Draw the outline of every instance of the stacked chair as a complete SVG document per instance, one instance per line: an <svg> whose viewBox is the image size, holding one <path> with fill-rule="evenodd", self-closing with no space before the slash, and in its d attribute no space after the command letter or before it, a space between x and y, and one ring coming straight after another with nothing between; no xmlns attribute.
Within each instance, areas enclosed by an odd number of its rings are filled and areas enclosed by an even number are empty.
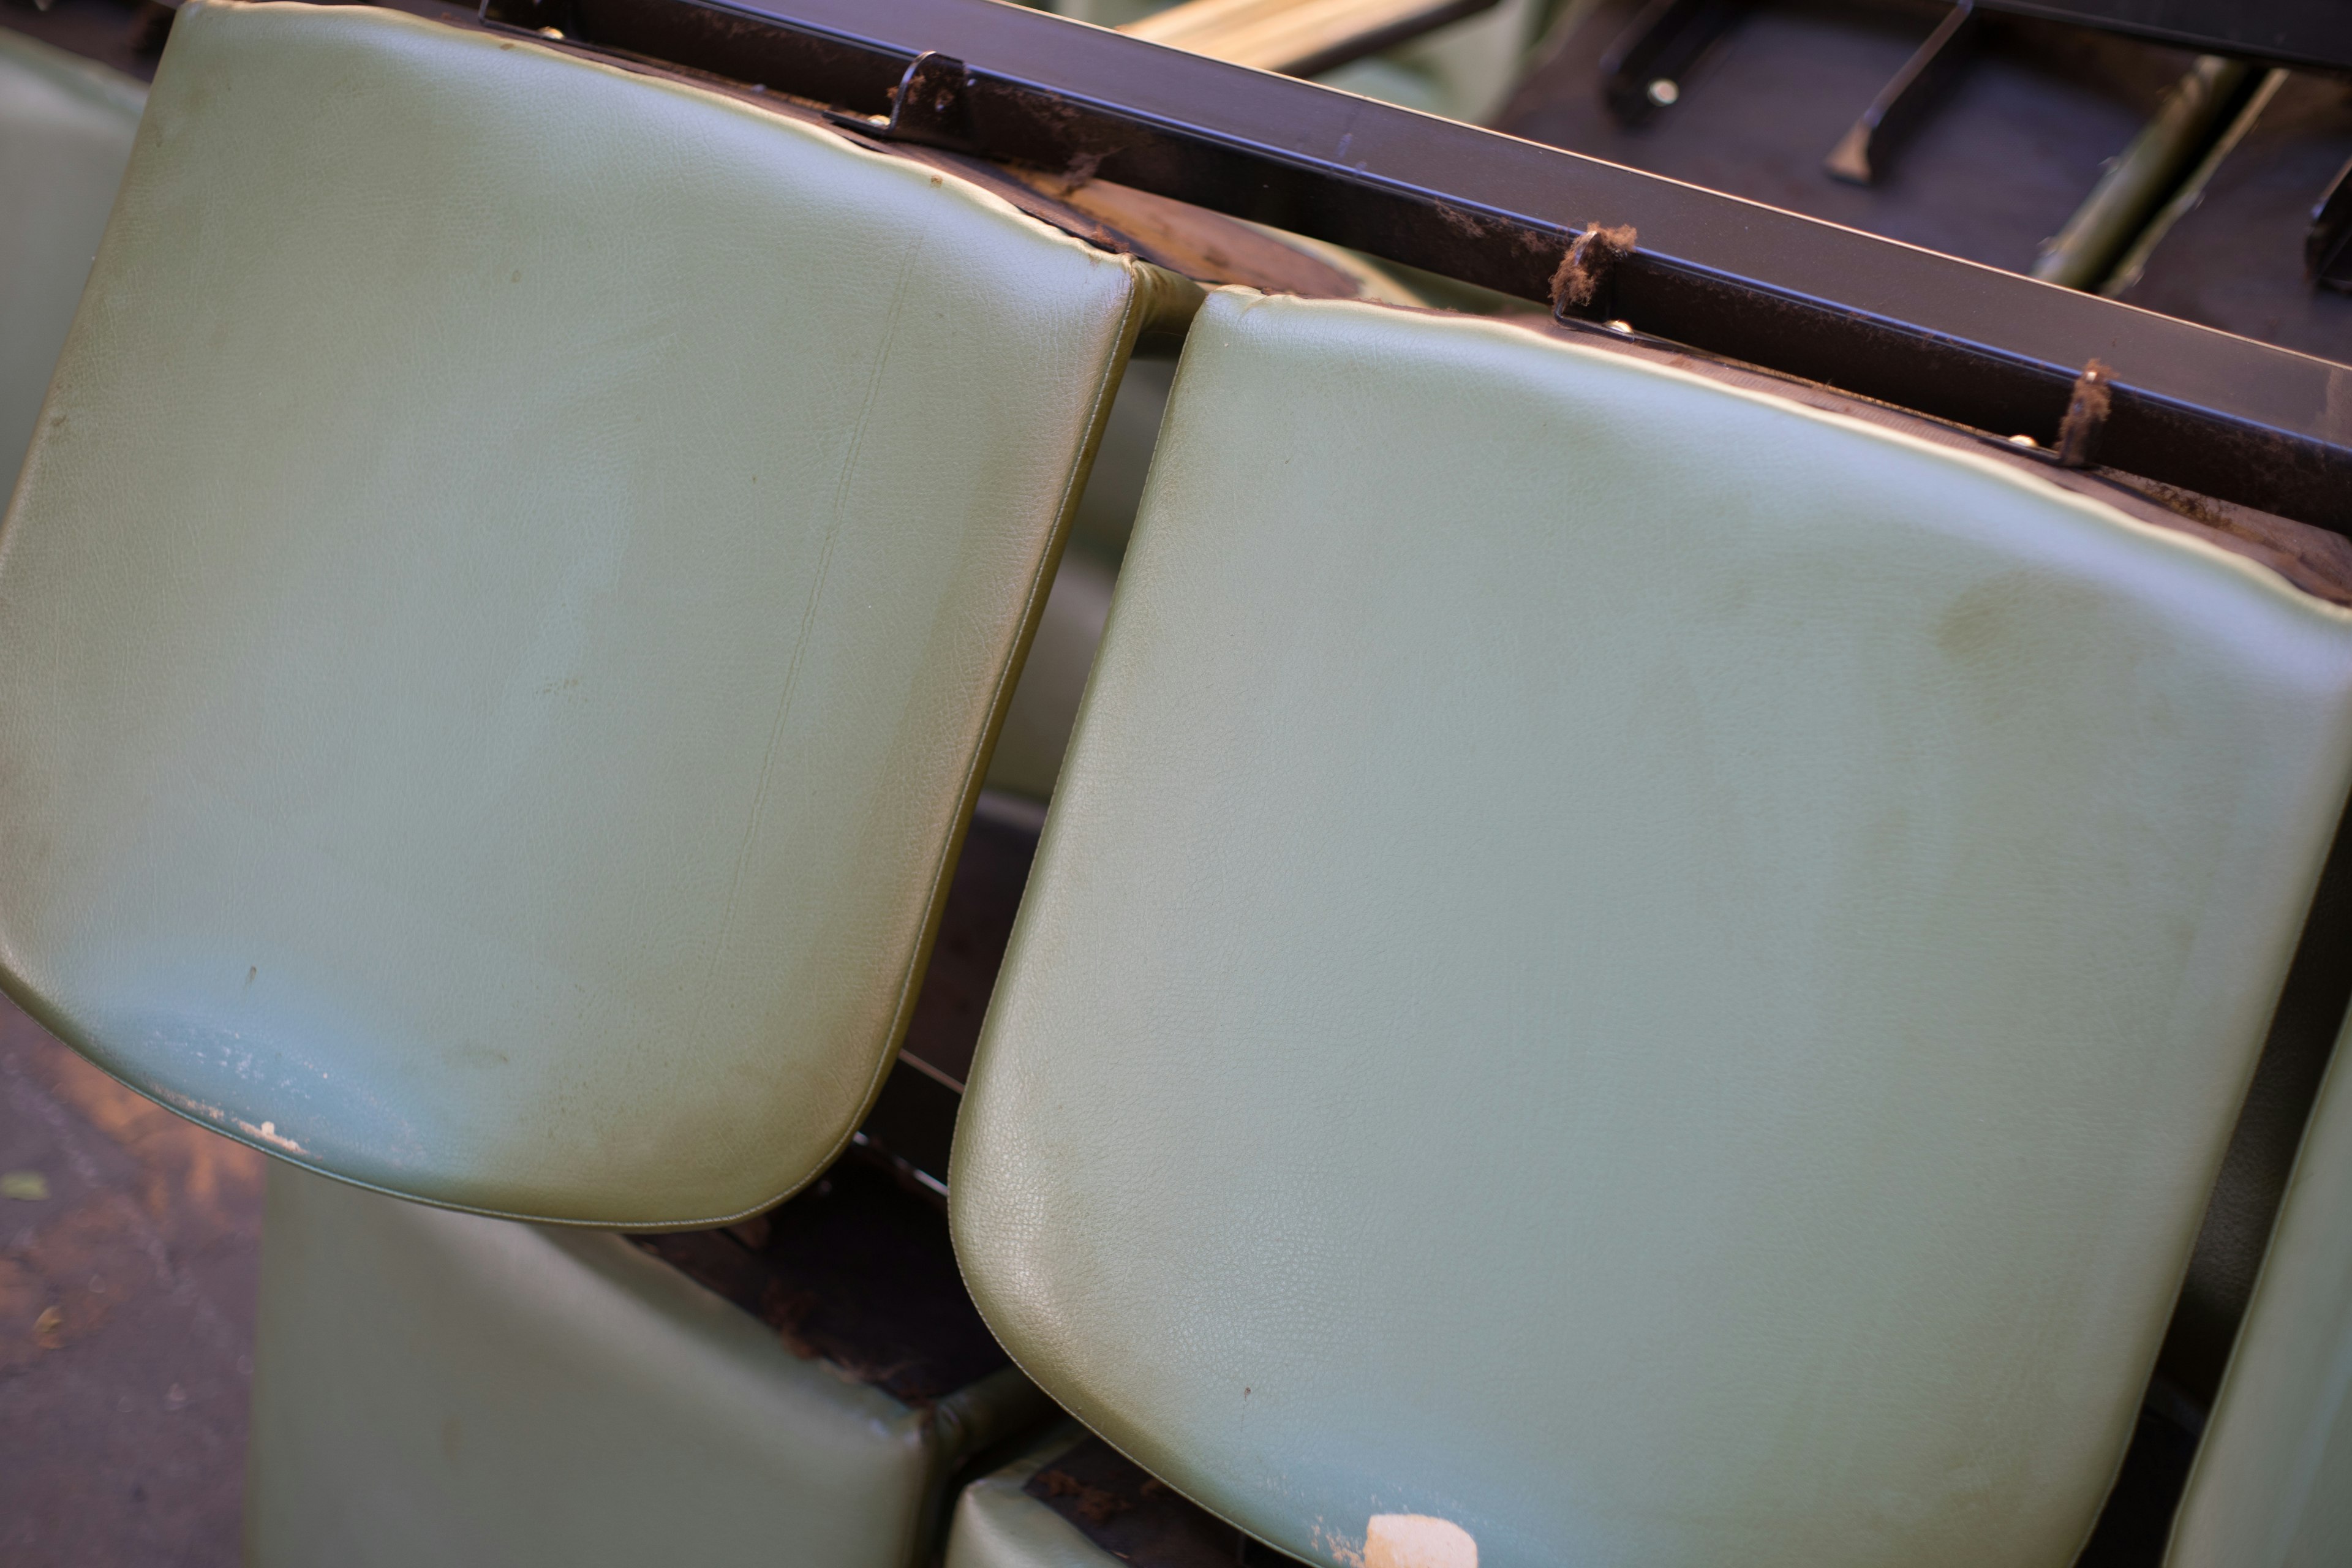
<svg viewBox="0 0 2352 1568"><path fill-rule="evenodd" d="M1375 1568L1906 1563L2066 1568L2100 1519L2352 788L2352 571L2312 530L2198 503L2192 517L1972 435L1591 330L1214 286L1060 227L977 170L867 145L795 110L392 11L189 0L0 535L0 980L58 1036L142 1093L272 1154L247 1529L259 1564L764 1563L1013 1568L1296 1560ZM1070 751L964 1098L944 1216L880 1164L845 1160L905 1032L949 879L1130 356L1181 333L1182 353ZM2185 1500L2171 1562L2287 1568L2352 1553L2352 1106L2339 1068L2325 1092Z"/></svg>

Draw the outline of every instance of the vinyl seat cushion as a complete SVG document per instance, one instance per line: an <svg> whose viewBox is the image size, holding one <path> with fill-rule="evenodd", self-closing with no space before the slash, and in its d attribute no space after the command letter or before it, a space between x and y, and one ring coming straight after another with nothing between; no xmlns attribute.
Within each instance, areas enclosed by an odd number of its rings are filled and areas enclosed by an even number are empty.
<svg viewBox="0 0 2352 1568"><path fill-rule="evenodd" d="M975 1299L1019 1363L1086 1425L1208 1509L1311 1562L1351 1562L1374 1515L1426 1515L1468 1531L1484 1568L1572 1563L2064 1566L2084 1541L2122 1454L2211 1181L2352 778L2352 618L2241 556L2063 489L2013 465L1510 325L1223 291L1194 323L1097 663L973 1070L950 1181L958 1245Z"/></svg>
<svg viewBox="0 0 2352 1568"><path fill-rule="evenodd" d="M416 1199L523 1217L617 1226L712 1223L769 1205L819 1172L856 1126L901 1030L955 843L1099 422L1149 300L1149 268L1087 247L968 184L715 93L373 7L194 3L180 12L133 160L0 544L0 963L10 993L98 1063L172 1107L307 1166Z"/></svg>
<svg viewBox="0 0 2352 1568"><path fill-rule="evenodd" d="M947 1544L945 1568L1105 1568L1122 1562L1131 1568L1270 1568L1294 1560L1271 1552L1190 1502L1071 1422L1066 1422L1034 1443L1021 1457L966 1486L958 1498ZM1376 1563L1368 1560L1367 1568L1419 1568L1412 1564Z"/></svg>
<svg viewBox="0 0 2352 1568"><path fill-rule="evenodd" d="M808 1568L910 1568L927 1556L946 1479L975 1449L1013 1437L1051 1409L1020 1374L1005 1368L927 1400L901 1401L873 1381L791 1349L774 1330L621 1237L450 1213L388 1198L270 1163L246 1509L247 1559L260 1567L591 1568L680 1561L715 1568L789 1562Z"/></svg>
<svg viewBox="0 0 2352 1568"><path fill-rule="evenodd" d="M1063 1454L1086 1439L1083 1430L1067 1423L1003 1467L971 1481L958 1494L949 1530L943 1568L1111 1568L1121 1561L1028 1490L1032 1479Z"/></svg>

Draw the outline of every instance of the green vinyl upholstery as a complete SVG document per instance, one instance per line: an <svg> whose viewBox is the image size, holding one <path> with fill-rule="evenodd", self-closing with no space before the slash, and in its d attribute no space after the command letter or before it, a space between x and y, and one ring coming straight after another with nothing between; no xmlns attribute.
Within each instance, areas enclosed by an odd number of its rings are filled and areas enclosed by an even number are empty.
<svg viewBox="0 0 2352 1568"><path fill-rule="evenodd" d="M1044 1411L1034 1388L1009 1368L932 1403L909 1405L824 1362L791 1354L772 1330L618 1236L530 1226L400 1202L270 1163L246 1510L248 1561L259 1568L600 1568L677 1563L713 1568L787 1563L801 1568L911 1568L923 1556L940 1489L960 1460Z"/></svg>
<svg viewBox="0 0 2352 1568"><path fill-rule="evenodd" d="M513 40L372 8L199 3L184 8L0 547L0 979L58 1034L145 1093L278 1155L396 1194L510 1216L621 1226L712 1223L770 1205L821 1170L849 1136L890 1061L984 757L1129 346L1167 287L1151 268L1087 247L974 186L751 104Z"/></svg>
<svg viewBox="0 0 2352 1568"><path fill-rule="evenodd" d="M970 1482L957 1496L942 1568L1115 1568L1120 1560L1091 1541L1079 1529L1026 1489L1033 1477L1084 1438L1084 1432L1066 1424L1000 1468Z"/></svg>
<svg viewBox="0 0 2352 1568"><path fill-rule="evenodd" d="M1575 338L1480 321L1221 291L1193 325L1097 665L973 1069L950 1180L958 1249L975 1299L1017 1362L1074 1415L1159 1477L1250 1533L1310 1561L1655 1564L2065 1568L2085 1539L2124 1450L2205 1200L2352 778L2352 618L2242 556L2063 489L1988 450L1939 445Z"/></svg>
<svg viewBox="0 0 2352 1568"><path fill-rule="evenodd" d="M2317 1100L2257 1285L2178 1516L2167 1568L2319 1568L2352 1562L2352 1059L2342 1037Z"/></svg>
<svg viewBox="0 0 2352 1568"><path fill-rule="evenodd" d="M12 484L131 150L146 92L141 82L0 27L0 473Z"/></svg>

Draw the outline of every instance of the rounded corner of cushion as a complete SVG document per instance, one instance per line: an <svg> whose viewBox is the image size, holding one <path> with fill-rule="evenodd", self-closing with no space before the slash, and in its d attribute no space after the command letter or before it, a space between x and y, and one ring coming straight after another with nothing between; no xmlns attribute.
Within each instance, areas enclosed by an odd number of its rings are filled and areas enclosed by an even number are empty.
<svg viewBox="0 0 2352 1568"><path fill-rule="evenodd" d="M1065 1346L1057 1343L1053 1326L1059 1316L1052 1301L1040 1300L1039 1285L1045 1274L1003 1257L1003 1250L984 1238L970 1239L968 1226L956 1223L958 1184L949 1183L951 1239L960 1276L982 1324L1002 1347L1022 1376L1060 1407L1081 1418L1098 1432L1112 1430L1088 1384L1070 1365Z"/></svg>
<svg viewBox="0 0 2352 1568"><path fill-rule="evenodd" d="M79 1038L65 1011L56 1006L44 989L34 983L16 960L5 909L0 907L0 995L21 1010L45 1032L95 1064L99 1058Z"/></svg>
<svg viewBox="0 0 2352 1568"><path fill-rule="evenodd" d="M980 1296L979 1281L973 1279L976 1257L983 1269L990 1265L986 1255L997 1228L992 1218L1004 1206L997 1190L985 1076L976 1072L967 1084L950 1150L947 1205L951 1232L959 1259L977 1300ZM967 1238L975 1251L967 1255Z"/></svg>

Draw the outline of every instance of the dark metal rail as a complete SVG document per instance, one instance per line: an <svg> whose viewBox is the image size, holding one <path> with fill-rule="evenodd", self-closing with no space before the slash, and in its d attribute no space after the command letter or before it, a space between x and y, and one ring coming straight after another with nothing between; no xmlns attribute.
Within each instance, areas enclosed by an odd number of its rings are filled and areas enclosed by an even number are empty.
<svg viewBox="0 0 2352 1568"><path fill-rule="evenodd" d="M2113 31L2181 48L2284 65L2338 70L2352 68L2352 6L2342 0L1979 0L1985 8Z"/></svg>
<svg viewBox="0 0 2352 1568"><path fill-rule="evenodd" d="M1639 249L1614 268L1601 310L1643 332L1990 432L2053 442L2075 375L2095 357L2111 369L2115 395L2095 461L2352 534L2352 369L1579 155L987 0L790 0L729 6L708 0L485 0L484 21L790 94L862 115L885 116L906 68L928 51L926 104L909 133L988 158L1084 172L1535 300L1545 300L1567 242L1589 224L1635 226Z"/></svg>

